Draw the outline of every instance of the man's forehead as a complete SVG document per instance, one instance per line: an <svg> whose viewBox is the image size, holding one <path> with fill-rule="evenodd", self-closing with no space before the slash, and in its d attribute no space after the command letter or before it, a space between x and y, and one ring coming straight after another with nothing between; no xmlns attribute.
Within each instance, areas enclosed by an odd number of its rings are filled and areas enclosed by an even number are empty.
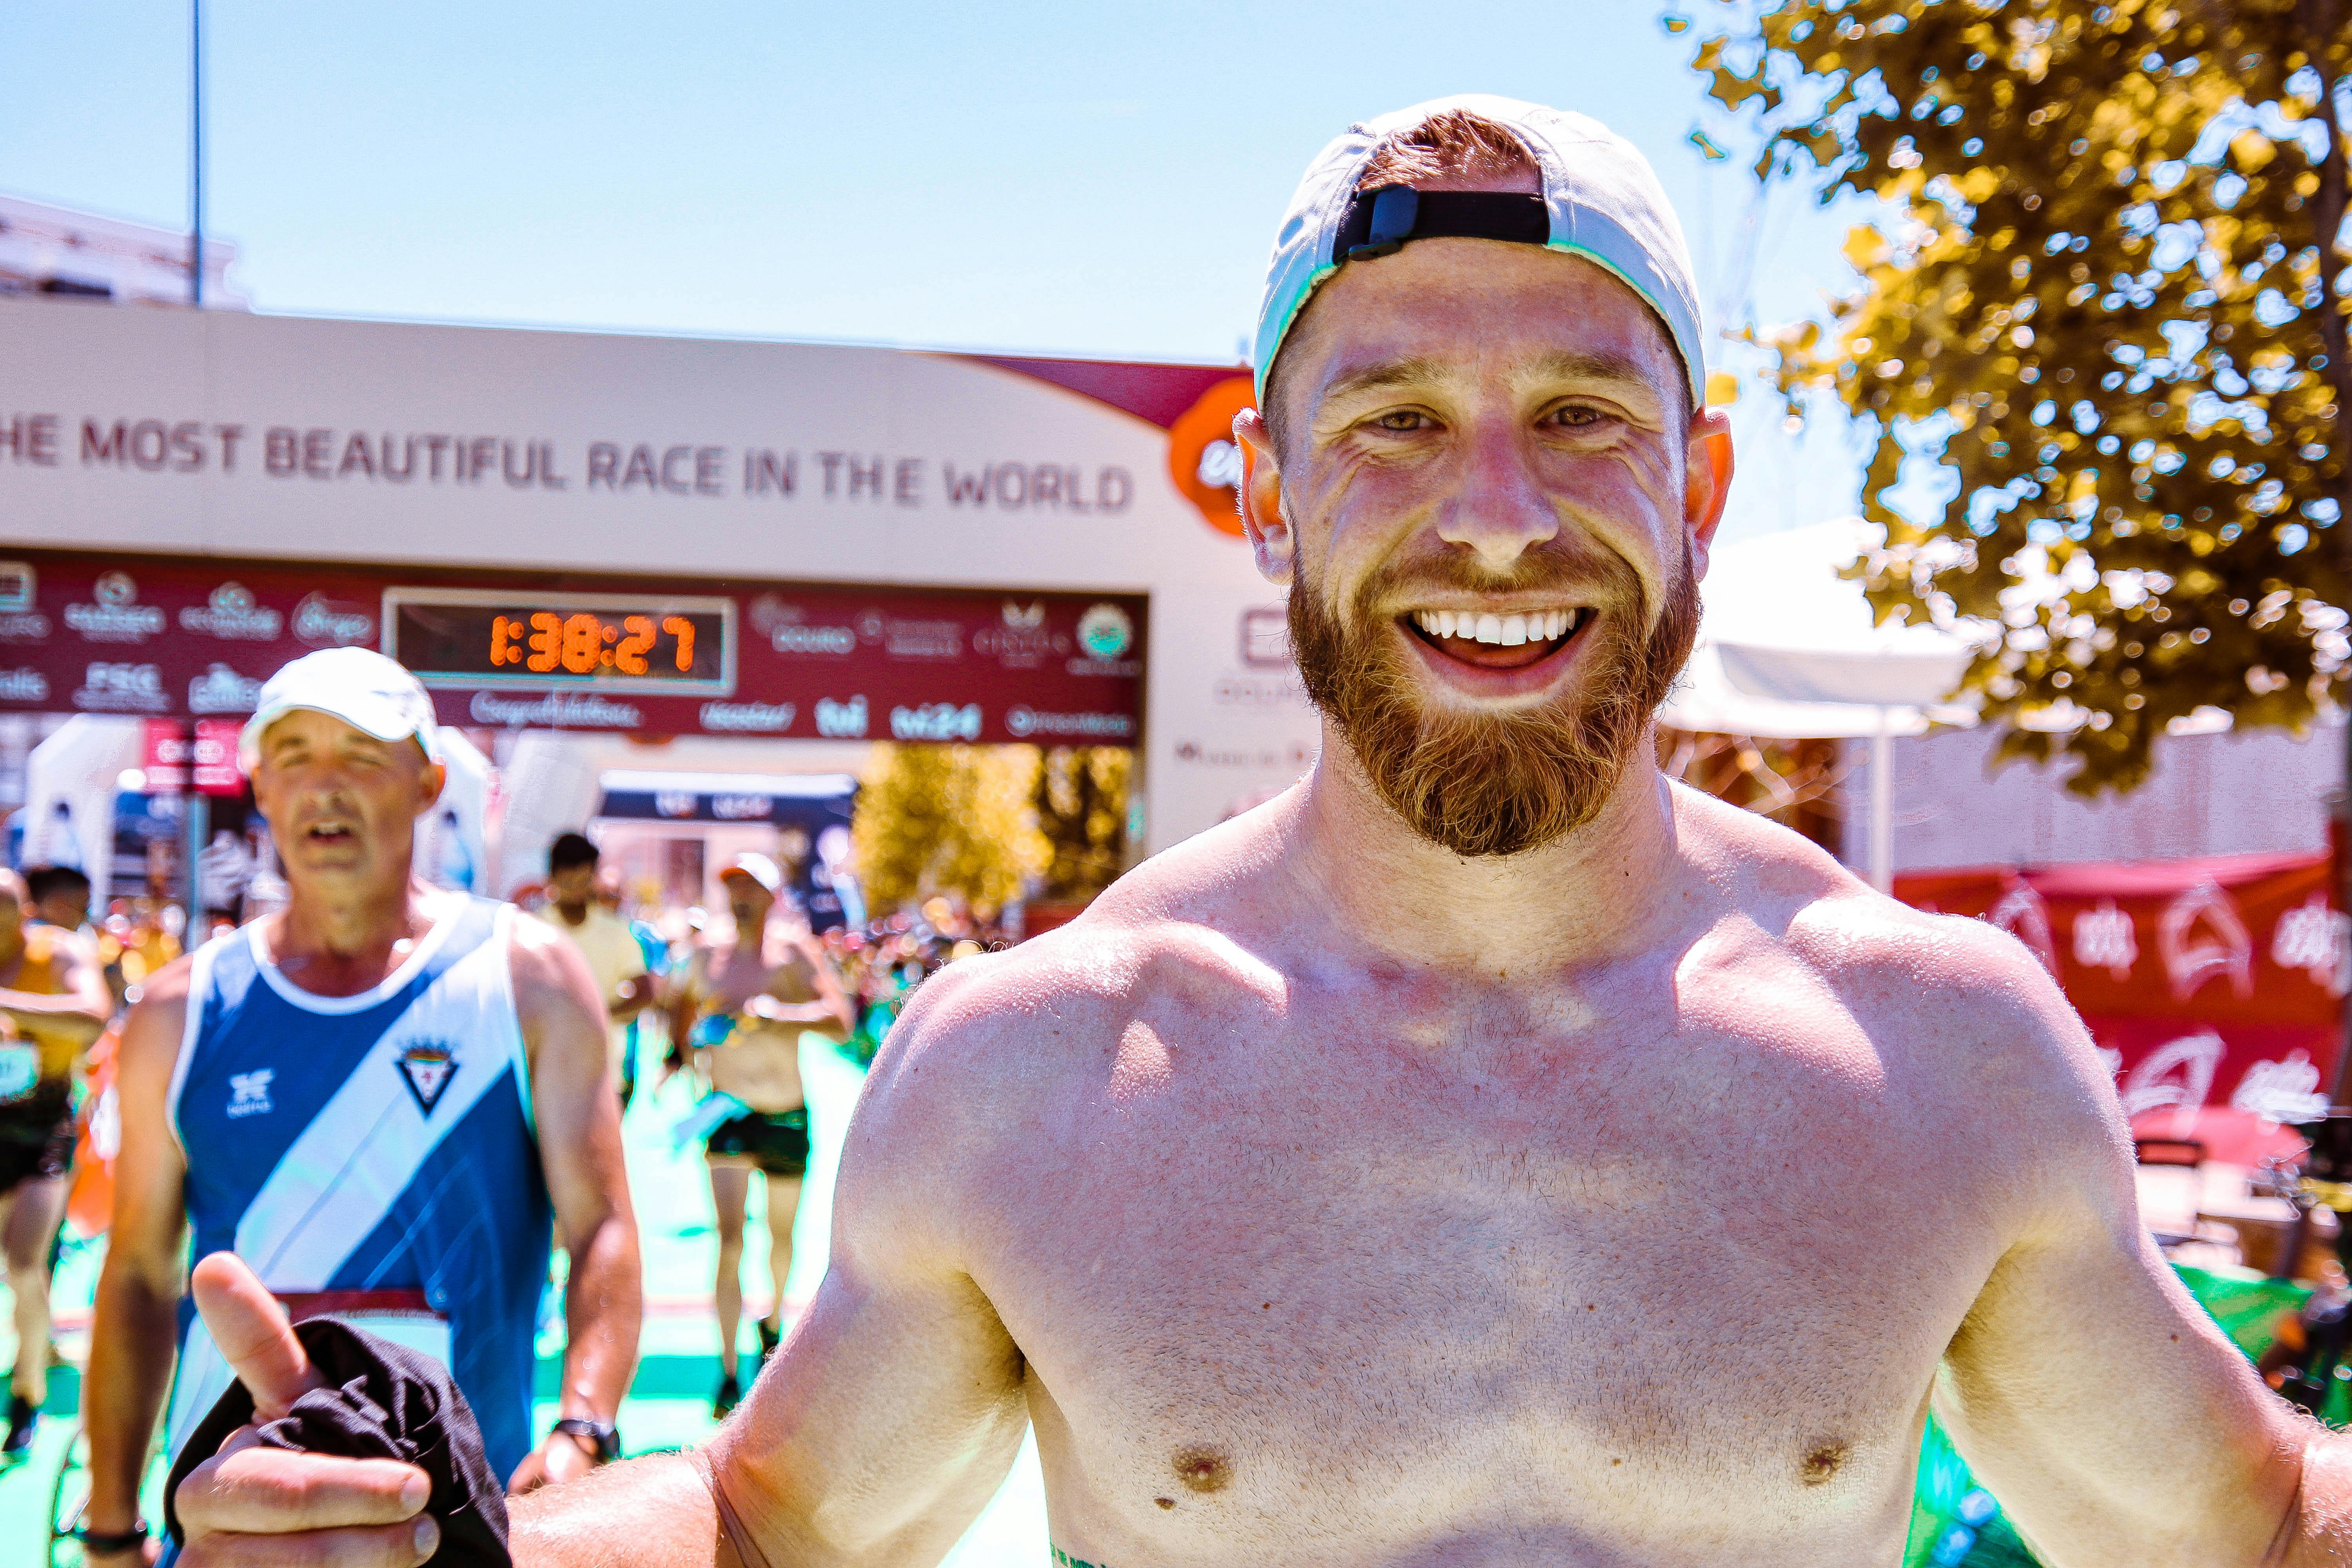
<svg viewBox="0 0 2352 1568"><path fill-rule="evenodd" d="M1637 384L1664 403L1684 398L1680 363L1664 325L1638 293L1602 268L1569 252L1468 238L1423 240L1392 257L1345 268L1311 300L1283 356L1314 363L1309 375L1286 364L1292 384L1320 401L1336 395L1500 376L1515 384Z"/></svg>
<svg viewBox="0 0 2352 1568"><path fill-rule="evenodd" d="M262 736L264 748L277 742L305 739L334 746L389 750L395 746L336 716L315 709L299 708L290 710L269 724Z"/></svg>

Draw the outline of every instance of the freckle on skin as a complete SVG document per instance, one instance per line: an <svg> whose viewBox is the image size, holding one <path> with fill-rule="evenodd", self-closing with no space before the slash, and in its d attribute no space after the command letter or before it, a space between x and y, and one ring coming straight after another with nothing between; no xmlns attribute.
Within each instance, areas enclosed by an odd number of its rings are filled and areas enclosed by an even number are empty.
<svg viewBox="0 0 2352 1568"><path fill-rule="evenodd" d="M1804 1484L1810 1487L1822 1485L1832 1479L1849 1454L1848 1445L1842 1440L1832 1440L1815 1446L1806 1454L1801 1468L1801 1475Z"/></svg>
<svg viewBox="0 0 2352 1568"><path fill-rule="evenodd" d="M1158 1507L1163 1510L1171 1510L1175 1506L1173 1499L1165 1496L1155 1498L1154 1501Z"/></svg>
<svg viewBox="0 0 2352 1568"><path fill-rule="evenodd" d="M1181 1449L1173 1458L1173 1467L1179 1479L1188 1489L1202 1493L1211 1493L1223 1489L1231 1480L1230 1463L1221 1450L1204 1447Z"/></svg>

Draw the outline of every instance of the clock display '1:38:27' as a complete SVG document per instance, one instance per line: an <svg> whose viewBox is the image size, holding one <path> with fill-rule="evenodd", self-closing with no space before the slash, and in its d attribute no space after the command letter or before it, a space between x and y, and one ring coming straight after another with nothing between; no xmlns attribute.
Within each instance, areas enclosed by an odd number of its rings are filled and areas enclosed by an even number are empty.
<svg viewBox="0 0 2352 1568"><path fill-rule="evenodd" d="M693 670L696 633L694 622L683 616L667 616L657 623L649 616L625 616L617 626L585 611L566 616L541 610L522 619L500 614L491 617L488 661L493 669L517 664L534 673L549 673L560 668L576 675L593 675L603 669L631 676L647 674L660 641L670 638L675 667L681 674Z"/></svg>

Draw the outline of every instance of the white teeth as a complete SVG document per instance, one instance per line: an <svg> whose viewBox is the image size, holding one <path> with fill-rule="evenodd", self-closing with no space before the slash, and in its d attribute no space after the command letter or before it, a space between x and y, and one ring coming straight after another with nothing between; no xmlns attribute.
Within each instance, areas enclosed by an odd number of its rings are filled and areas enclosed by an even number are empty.
<svg viewBox="0 0 2352 1568"><path fill-rule="evenodd" d="M1590 612L1580 610L1539 612L1505 616L1446 610L1417 610L1410 613L1413 625L1434 638L1458 637L1504 647L1517 647L1530 642L1553 642L1579 629Z"/></svg>

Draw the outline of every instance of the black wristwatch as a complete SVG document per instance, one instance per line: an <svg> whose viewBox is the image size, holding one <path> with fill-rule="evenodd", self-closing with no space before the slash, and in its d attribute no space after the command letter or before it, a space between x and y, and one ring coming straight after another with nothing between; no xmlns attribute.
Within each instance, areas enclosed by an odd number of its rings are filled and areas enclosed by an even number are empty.
<svg viewBox="0 0 2352 1568"><path fill-rule="evenodd" d="M150 1534L149 1527L142 1520L127 1531L116 1532L103 1532L84 1529L75 1531L73 1534L83 1545L86 1552L96 1555L111 1555L138 1550L143 1546Z"/></svg>
<svg viewBox="0 0 2352 1568"><path fill-rule="evenodd" d="M589 1440L593 1443L595 1459L598 1464L607 1463L621 1458L622 1445L616 1427L612 1424L583 1417L563 1417L553 1423L552 1431Z"/></svg>

